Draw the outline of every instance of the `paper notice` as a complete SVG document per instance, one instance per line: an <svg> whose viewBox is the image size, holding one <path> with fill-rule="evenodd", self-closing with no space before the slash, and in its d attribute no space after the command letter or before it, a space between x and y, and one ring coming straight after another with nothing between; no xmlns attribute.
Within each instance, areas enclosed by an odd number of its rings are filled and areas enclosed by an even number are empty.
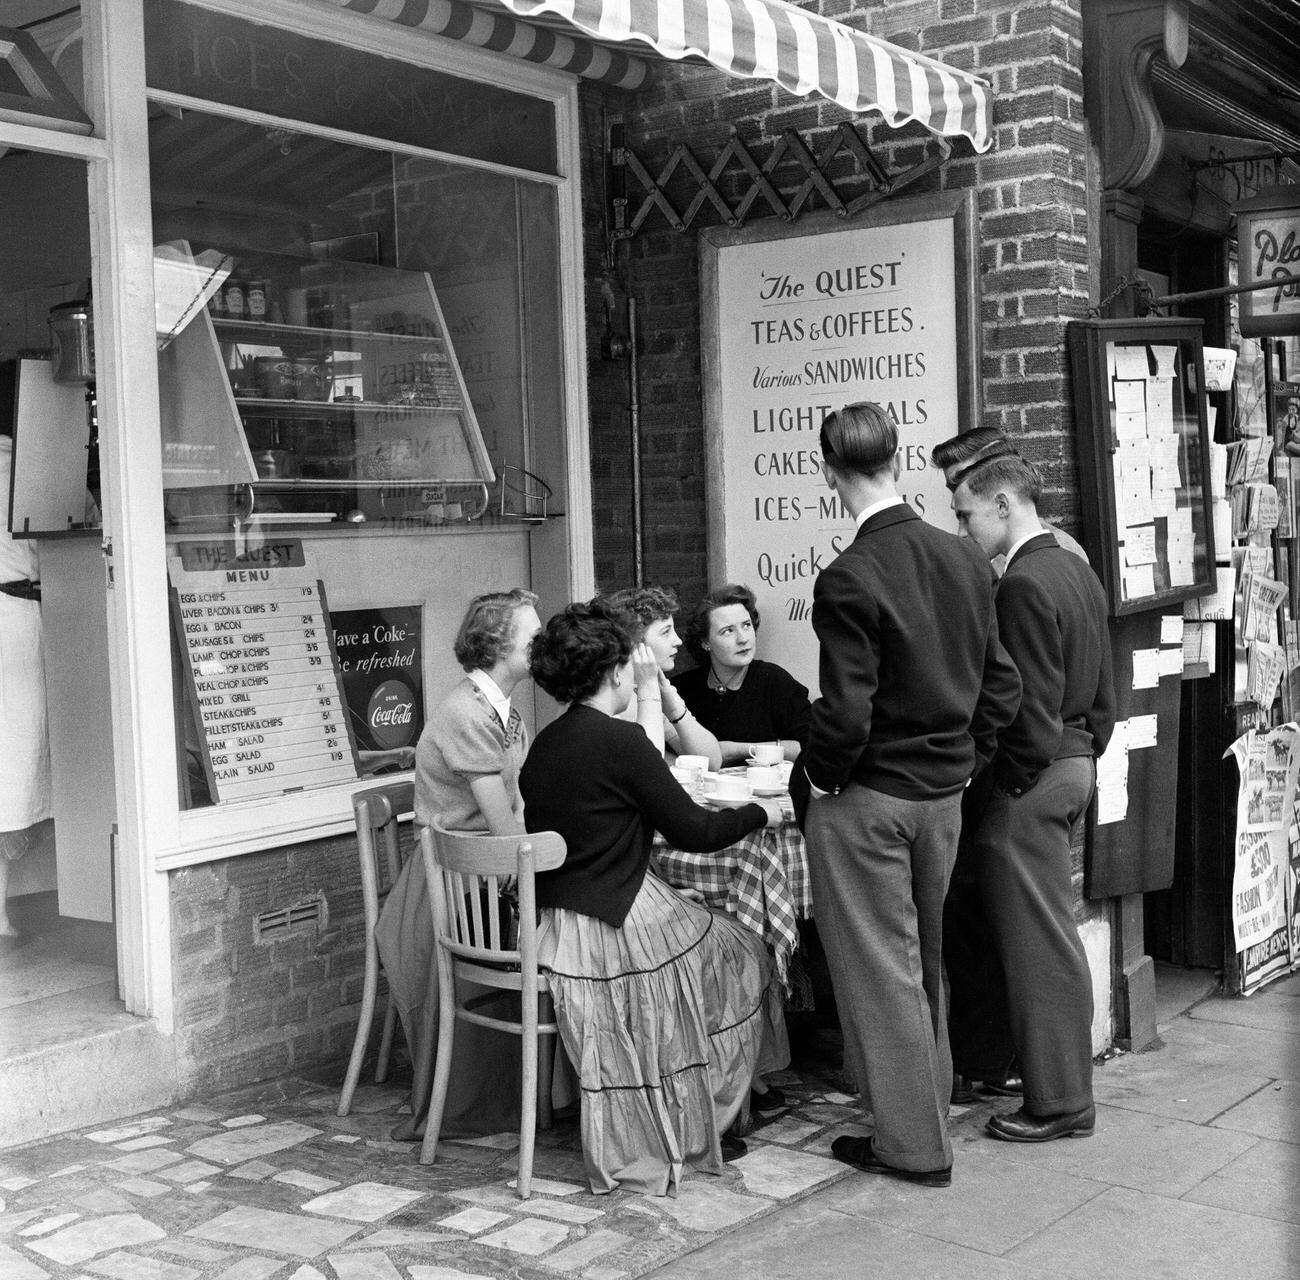
<svg viewBox="0 0 1300 1280"><path fill-rule="evenodd" d="M1117 345L1113 346L1115 377L1120 380L1139 379L1145 381L1150 375L1151 371L1147 345Z"/></svg>
<svg viewBox="0 0 1300 1280"><path fill-rule="evenodd" d="M1155 518L1167 518L1175 514L1177 510L1177 489L1173 487L1160 487L1158 483L1153 484L1151 502L1152 513Z"/></svg>
<svg viewBox="0 0 1300 1280"><path fill-rule="evenodd" d="M1156 436L1173 431L1173 402L1172 379L1168 377L1157 377L1148 381L1146 395L1146 412L1149 435Z"/></svg>
<svg viewBox="0 0 1300 1280"><path fill-rule="evenodd" d="M1174 587L1190 586L1194 584L1194 563L1190 556L1186 555L1175 558L1171 555L1168 564L1169 586Z"/></svg>
<svg viewBox="0 0 1300 1280"><path fill-rule="evenodd" d="M1209 464L1212 497L1223 499L1226 495L1226 478L1228 459L1228 452L1227 445L1211 442Z"/></svg>
<svg viewBox="0 0 1300 1280"><path fill-rule="evenodd" d="M1170 613L1161 616L1160 635L1160 645L1181 644L1185 628L1185 621L1182 614Z"/></svg>
<svg viewBox="0 0 1300 1280"><path fill-rule="evenodd" d="M1216 656L1215 639L1215 624L1211 622L1188 621L1185 627L1183 637L1183 672L1196 678L1214 673Z"/></svg>
<svg viewBox="0 0 1300 1280"><path fill-rule="evenodd" d="M1125 563L1129 566L1154 564L1156 559L1155 536L1155 528L1153 524L1145 524L1127 528L1124 535Z"/></svg>
<svg viewBox="0 0 1300 1280"><path fill-rule="evenodd" d="M1133 651L1132 660L1133 671L1132 689L1154 688L1158 686L1160 673L1160 649L1138 649Z"/></svg>
<svg viewBox="0 0 1300 1280"><path fill-rule="evenodd" d="M1144 379L1116 380L1112 385L1116 414L1137 413L1146 414L1146 383Z"/></svg>
<svg viewBox="0 0 1300 1280"><path fill-rule="evenodd" d="M1213 536L1216 561L1227 563L1230 558L1232 542L1232 525L1231 504L1225 499L1215 499L1212 504L1213 522Z"/></svg>
<svg viewBox="0 0 1300 1280"><path fill-rule="evenodd" d="M1231 566L1215 567L1215 589L1212 594L1184 602L1184 615L1186 619L1206 622L1229 621L1233 619L1235 591L1235 574Z"/></svg>
<svg viewBox="0 0 1300 1280"><path fill-rule="evenodd" d="M1160 675L1181 675L1183 670L1183 651L1181 643L1176 647L1159 649L1159 656Z"/></svg>
<svg viewBox="0 0 1300 1280"><path fill-rule="evenodd" d="M1097 761L1097 820L1099 824L1115 823L1126 818L1128 806L1128 767L1127 722L1118 720L1106 750Z"/></svg>
<svg viewBox="0 0 1300 1280"><path fill-rule="evenodd" d="M1140 749L1155 747L1157 743L1157 715L1155 713L1130 717L1127 723L1127 744L1130 751Z"/></svg>
<svg viewBox="0 0 1300 1280"><path fill-rule="evenodd" d="M1124 594L1126 599L1137 599L1155 594L1155 587L1153 565L1146 564L1124 568L1123 575Z"/></svg>
<svg viewBox="0 0 1300 1280"><path fill-rule="evenodd" d="M1178 348L1172 345L1156 345L1150 348L1156 367L1154 380L1171 380L1176 376L1177 368L1176 360ZM1148 391L1148 403L1150 400L1150 391Z"/></svg>
<svg viewBox="0 0 1300 1280"><path fill-rule="evenodd" d="M1115 415L1115 430L1116 438L1120 441L1133 441L1146 439L1147 433L1147 417L1145 411L1141 412L1122 413L1118 411Z"/></svg>

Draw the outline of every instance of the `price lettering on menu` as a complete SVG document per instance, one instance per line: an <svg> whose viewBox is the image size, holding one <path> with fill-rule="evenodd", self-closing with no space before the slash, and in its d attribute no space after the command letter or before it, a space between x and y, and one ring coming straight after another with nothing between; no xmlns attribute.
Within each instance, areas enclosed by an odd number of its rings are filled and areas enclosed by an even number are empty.
<svg viewBox="0 0 1300 1280"><path fill-rule="evenodd" d="M214 800L223 802L352 780L357 776L355 752L331 644L331 630L322 586L297 541L236 552L232 543L189 544L169 564L177 626L181 636Z"/></svg>

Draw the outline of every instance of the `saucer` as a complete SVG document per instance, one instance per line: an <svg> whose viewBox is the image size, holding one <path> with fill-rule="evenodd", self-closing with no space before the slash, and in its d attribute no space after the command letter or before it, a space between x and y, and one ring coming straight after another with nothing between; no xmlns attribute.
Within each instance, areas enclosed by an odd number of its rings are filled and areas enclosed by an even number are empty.
<svg viewBox="0 0 1300 1280"><path fill-rule="evenodd" d="M710 793L703 796L704 802L715 808L736 809L753 803L752 798L723 798Z"/></svg>
<svg viewBox="0 0 1300 1280"><path fill-rule="evenodd" d="M774 787L766 787L754 786L751 788L753 796L763 798L775 798L787 794L787 788L782 786Z"/></svg>

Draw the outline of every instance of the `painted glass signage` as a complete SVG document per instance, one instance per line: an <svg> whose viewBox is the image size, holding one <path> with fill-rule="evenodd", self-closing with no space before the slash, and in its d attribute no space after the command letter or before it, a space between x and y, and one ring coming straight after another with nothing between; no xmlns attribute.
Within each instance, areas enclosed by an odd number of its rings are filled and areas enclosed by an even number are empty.
<svg viewBox="0 0 1300 1280"><path fill-rule="evenodd" d="M1245 286L1272 282L1272 287L1240 294L1240 331L1243 336L1281 336L1300 333L1300 251L1300 187L1287 185L1237 205L1238 223L1239 284Z"/></svg>

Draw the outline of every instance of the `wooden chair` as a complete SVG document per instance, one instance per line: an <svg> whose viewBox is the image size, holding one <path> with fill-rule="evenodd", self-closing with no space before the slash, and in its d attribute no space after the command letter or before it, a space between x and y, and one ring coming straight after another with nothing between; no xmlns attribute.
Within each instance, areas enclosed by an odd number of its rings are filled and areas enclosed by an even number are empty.
<svg viewBox="0 0 1300 1280"><path fill-rule="evenodd" d="M382 905L407 860L399 841L398 817L414 808L414 783L409 780L371 787L353 794L353 803L365 921L365 968L361 1009L351 1055L337 1109L338 1116L348 1115L358 1082L373 1023L381 965L375 933ZM375 1082L385 1081L398 1011L389 995L376 1067Z"/></svg>
<svg viewBox="0 0 1300 1280"><path fill-rule="evenodd" d="M529 1198L539 1101L542 1127L549 1127L552 1052L542 1053L539 1073L539 1037L558 1034L554 1020L539 1022L540 996L550 993L547 976L538 972L534 873L560 867L566 856L565 840L556 832L502 837L447 831L436 817L432 825L420 830L420 846L432 901L440 1000L437 1057L426 1129L420 1156L421 1164L434 1163L450 1076L456 1018L521 1036L522 1072L518 1188L520 1199ZM509 949L496 905L500 877L515 875L519 909L518 949ZM504 991L520 992L521 1013L517 1021L476 1011ZM458 998L456 978L492 989L484 996Z"/></svg>

